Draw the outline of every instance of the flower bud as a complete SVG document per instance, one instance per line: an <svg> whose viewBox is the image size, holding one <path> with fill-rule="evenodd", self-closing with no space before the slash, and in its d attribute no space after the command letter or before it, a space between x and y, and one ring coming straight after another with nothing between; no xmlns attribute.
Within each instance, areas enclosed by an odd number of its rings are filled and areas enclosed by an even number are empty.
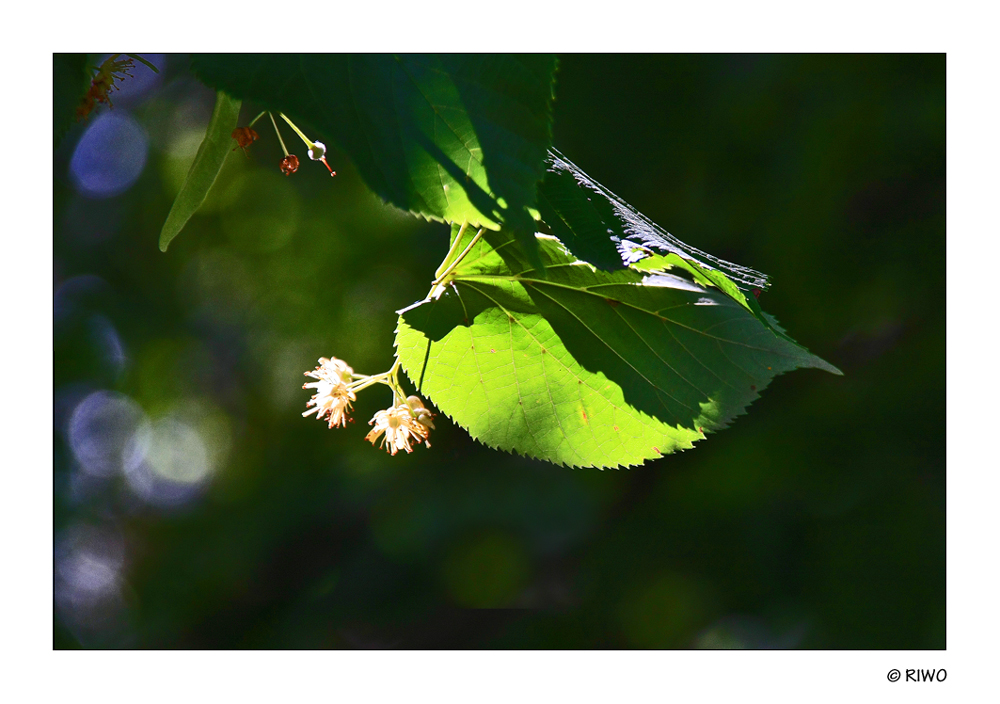
<svg viewBox="0 0 1000 704"><path fill-rule="evenodd" d="M326 154L326 146L321 142L312 142L313 146L308 152L309 159L316 160L323 160Z"/></svg>
<svg viewBox="0 0 1000 704"><path fill-rule="evenodd" d="M299 166L299 161L296 155L290 154L285 156L280 165L281 171L286 175L290 175L298 170Z"/></svg>
<svg viewBox="0 0 1000 704"><path fill-rule="evenodd" d="M425 427L431 429L436 429L432 420L434 414L427 409L423 404L421 399L414 395L407 397L407 403L416 421Z"/></svg>

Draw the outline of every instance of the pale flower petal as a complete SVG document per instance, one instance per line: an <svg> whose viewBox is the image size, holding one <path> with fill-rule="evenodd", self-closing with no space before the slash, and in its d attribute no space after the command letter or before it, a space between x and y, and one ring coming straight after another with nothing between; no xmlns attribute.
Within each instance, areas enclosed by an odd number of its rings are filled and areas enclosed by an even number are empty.
<svg viewBox="0 0 1000 704"><path fill-rule="evenodd" d="M344 362L336 358L320 358L318 367L310 372L305 372L305 376L317 379L317 381L304 384L303 389L313 389L317 391L307 403L308 410L302 413L303 418L315 412L318 419L328 418L328 427L345 426L347 421L347 415L351 409L351 401L357 400L355 394L346 385L352 378L353 370Z"/></svg>
<svg viewBox="0 0 1000 704"><path fill-rule="evenodd" d="M375 444L379 437L383 435L382 445L391 455L395 455L399 450L404 450L408 453L412 452L411 443L418 443L423 442L430 448L430 444L427 439L430 431L428 426L417 419L409 404L400 404L388 409L378 411L369 423L374 426L365 439ZM429 417L430 412L423 408L424 413Z"/></svg>

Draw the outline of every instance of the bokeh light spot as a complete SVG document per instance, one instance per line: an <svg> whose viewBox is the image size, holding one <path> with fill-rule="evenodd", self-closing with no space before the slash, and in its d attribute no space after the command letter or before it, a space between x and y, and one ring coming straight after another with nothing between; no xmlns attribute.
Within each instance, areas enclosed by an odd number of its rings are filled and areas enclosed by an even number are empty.
<svg viewBox="0 0 1000 704"><path fill-rule="evenodd" d="M90 318L89 324L91 341L99 354L102 362L107 366L115 377L119 376L125 368L127 359L124 345L117 330L107 317L100 315L95 315Z"/></svg>
<svg viewBox="0 0 1000 704"><path fill-rule="evenodd" d="M202 482L209 473L211 468L206 447L199 433L189 426L173 419L167 418L155 423L149 437L149 443L146 449L146 458L154 472L165 480L182 484L193 484Z"/></svg>
<svg viewBox="0 0 1000 704"><path fill-rule="evenodd" d="M54 322L58 325L68 319L81 308L87 309L89 300L100 294L108 292L110 288L109 284L102 278L92 274L84 274L71 277L60 283L54 294L53 307Z"/></svg>
<svg viewBox="0 0 1000 704"><path fill-rule="evenodd" d="M148 141L145 131L131 116L119 109L99 115L86 130L77 144L69 165L71 176L77 188L83 195L93 198L107 198L118 195L128 190L140 176L146 164L148 148Z"/></svg>
<svg viewBox="0 0 1000 704"><path fill-rule="evenodd" d="M198 496L221 462L225 461L229 450L231 435L227 418L223 413L204 403L193 401L181 405L171 413L144 424L136 433L130 446L132 459L126 478L132 492L147 503L161 507L176 506L186 503Z"/></svg>
<svg viewBox="0 0 1000 704"><path fill-rule="evenodd" d="M124 605L122 596L123 580L122 575L125 559L125 545L120 534L114 531L84 524L74 524L56 537L54 557L54 597L56 609L64 623L72 627L81 638L86 630L97 628L106 629L110 620L120 613Z"/></svg>
<svg viewBox="0 0 1000 704"><path fill-rule="evenodd" d="M125 395L115 392L103 390L87 395L75 408L70 418L68 432L69 444L76 459L85 471L96 476L106 477L128 469L130 440L146 416L137 403Z"/></svg>

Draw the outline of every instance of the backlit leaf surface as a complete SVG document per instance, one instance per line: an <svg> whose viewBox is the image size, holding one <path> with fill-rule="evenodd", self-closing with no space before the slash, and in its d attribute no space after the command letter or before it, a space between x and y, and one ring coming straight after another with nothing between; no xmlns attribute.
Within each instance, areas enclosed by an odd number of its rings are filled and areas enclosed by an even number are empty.
<svg viewBox="0 0 1000 704"><path fill-rule="evenodd" d="M166 251L171 241L178 235L190 218L203 204L235 142L231 135L237 123L242 101L233 98L221 90L217 95L215 106L205 135L183 184L169 212L160 234L159 247L161 251Z"/></svg>
<svg viewBox="0 0 1000 704"><path fill-rule="evenodd" d="M750 310L716 287L698 284L693 277L668 272L646 273L629 268L607 273L577 259L554 237L538 235L545 274L543 278L505 232L487 232L455 270L452 282L438 299L421 302L401 312L396 339L398 358L418 390L479 440L489 446L571 466L612 467L637 464L686 448L742 413L776 375L800 367L814 367L840 374L834 367L767 327Z"/></svg>

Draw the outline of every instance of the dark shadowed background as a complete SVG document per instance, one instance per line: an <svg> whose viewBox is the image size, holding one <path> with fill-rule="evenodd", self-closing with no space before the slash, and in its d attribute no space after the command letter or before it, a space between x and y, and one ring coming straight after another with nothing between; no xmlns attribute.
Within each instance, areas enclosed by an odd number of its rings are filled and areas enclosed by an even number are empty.
<svg viewBox="0 0 1000 704"><path fill-rule="evenodd" d="M286 130L285 141L304 163L291 178L278 172L281 150L268 121L248 157L233 151L209 199L166 254L156 248L160 229L207 125L215 95L190 75L185 55L147 55L161 74L139 65L112 100L65 134L54 155L54 598L56 648L944 648L945 631L945 56L568 55L560 58L555 101L555 145L590 175L689 245L770 274L774 285L760 301L800 343L846 372L843 378L808 369L780 377L735 425L687 451L631 470L573 470L491 451L441 417L430 448L392 457L363 441L368 419L391 400L383 386L360 394L351 426L333 431L301 413L310 394L300 388L317 357L335 355L365 374L391 366L395 311L423 297L448 244L448 229L381 205L331 144L334 180ZM73 103L72 90L60 81L56 56L55 104ZM243 125L258 112L245 104Z"/></svg>

